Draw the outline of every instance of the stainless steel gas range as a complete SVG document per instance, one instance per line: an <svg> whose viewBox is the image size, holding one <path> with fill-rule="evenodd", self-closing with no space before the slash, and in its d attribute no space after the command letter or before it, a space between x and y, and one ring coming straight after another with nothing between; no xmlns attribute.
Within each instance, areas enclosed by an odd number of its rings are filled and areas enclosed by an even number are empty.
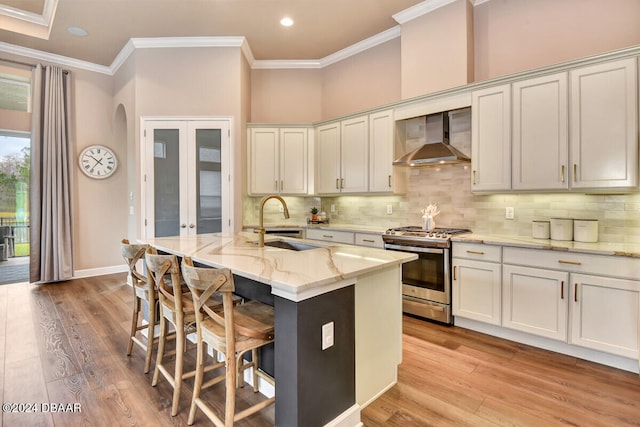
<svg viewBox="0 0 640 427"><path fill-rule="evenodd" d="M452 324L453 318L451 312L451 237L455 235L472 232L468 229L452 228L437 228L432 231L424 230L420 227L409 226L388 229L383 236L385 249L414 253L419 256L417 260L403 264L402 271L403 312L447 324Z"/></svg>

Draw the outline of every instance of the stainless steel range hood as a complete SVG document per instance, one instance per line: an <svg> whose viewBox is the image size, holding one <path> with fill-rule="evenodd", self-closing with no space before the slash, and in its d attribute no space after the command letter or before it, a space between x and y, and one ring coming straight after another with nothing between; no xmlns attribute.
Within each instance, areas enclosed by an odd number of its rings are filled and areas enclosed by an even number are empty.
<svg viewBox="0 0 640 427"><path fill-rule="evenodd" d="M393 162L393 165L400 166L431 166L435 165L466 162L470 162L470 158L449 144L449 112L443 112L436 114L426 116L426 143L418 148L407 153Z"/></svg>

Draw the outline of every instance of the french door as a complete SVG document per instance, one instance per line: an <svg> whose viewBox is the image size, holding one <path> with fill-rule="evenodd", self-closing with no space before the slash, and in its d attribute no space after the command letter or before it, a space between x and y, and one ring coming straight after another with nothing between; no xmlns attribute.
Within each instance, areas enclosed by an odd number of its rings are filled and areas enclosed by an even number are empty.
<svg viewBox="0 0 640 427"><path fill-rule="evenodd" d="M230 122L226 120L177 120L173 121L145 120L144 125L145 189L144 235L150 237L183 236L226 231L230 222L230 195L228 179L224 178L229 176Z"/></svg>

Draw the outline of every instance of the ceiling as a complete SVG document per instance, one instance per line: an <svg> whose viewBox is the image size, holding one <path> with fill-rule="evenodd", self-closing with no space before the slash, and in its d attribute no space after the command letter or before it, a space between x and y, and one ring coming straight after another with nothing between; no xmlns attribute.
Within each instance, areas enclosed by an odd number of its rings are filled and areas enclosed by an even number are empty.
<svg viewBox="0 0 640 427"><path fill-rule="evenodd" d="M244 36L255 60L318 60L398 25L392 16L423 1L421 0L0 0L0 42L106 66L110 65L131 38L180 37ZM89 33L86 37L74 36L67 31L67 27L81 27ZM287 28L281 26L279 20L286 15L294 19L294 25Z"/></svg>

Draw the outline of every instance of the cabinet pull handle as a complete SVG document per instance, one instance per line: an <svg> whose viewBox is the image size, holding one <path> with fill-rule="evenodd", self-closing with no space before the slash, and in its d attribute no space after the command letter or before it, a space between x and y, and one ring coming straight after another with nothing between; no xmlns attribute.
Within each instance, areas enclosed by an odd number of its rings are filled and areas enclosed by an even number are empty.
<svg viewBox="0 0 640 427"><path fill-rule="evenodd" d="M561 299L564 299L564 281L561 281Z"/></svg>
<svg viewBox="0 0 640 427"><path fill-rule="evenodd" d="M467 250L466 252L470 254L484 255L485 253L481 251Z"/></svg>
<svg viewBox="0 0 640 427"><path fill-rule="evenodd" d="M453 280L457 280L457 266L454 266L453 269Z"/></svg>
<svg viewBox="0 0 640 427"><path fill-rule="evenodd" d="M476 172L477 171L473 170L473 185L476 185L477 184L476 179Z"/></svg>
<svg viewBox="0 0 640 427"><path fill-rule="evenodd" d="M281 179L280 184L280 191L284 191L283 179L282 181Z"/></svg>
<svg viewBox="0 0 640 427"><path fill-rule="evenodd" d="M363 242L374 243L375 243L375 241L370 239L363 239Z"/></svg>
<svg viewBox="0 0 640 427"><path fill-rule="evenodd" d="M328 238L332 238L335 236L331 235L323 235L323 237Z"/></svg>
<svg viewBox="0 0 640 427"><path fill-rule="evenodd" d="M562 264L577 265L581 265L581 262L575 261L558 260L558 263Z"/></svg>
<svg viewBox="0 0 640 427"><path fill-rule="evenodd" d="M577 288L578 284L576 283L574 283L574 302L577 302L578 301L577 296Z"/></svg>
<svg viewBox="0 0 640 427"><path fill-rule="evenodd" d="M343 189L344 187L344 178L341 178L340 181L340 188Z"/></svg>
<svg viewBox="0 0 640 427"><path fill-rule="evenodd" d="M573 181L576 182L577 182L577 164L574 164L573 167Z"/></svg>
<svg viewBox="0 0 640 427"><path fill-rule="evenodd" d="M278 180L275 180L275 191L278 192Z"/></svg>
<svg viewBox="0 0 640 427"><path fill-rule="evenodd" d="M390 188L392 187L391 180L392 176L390 175L388 175L388 187Z"/></svg>
<svg viewBox="0 0 640 427"><path fill-rule="evenodd" d="M339 178L336 178L336 189L337 189L341 188L339 186Z"/></svg>
<svg viewBox="0 0 640 427"><path fill-rule="evenodd" d="M561 182L564 183L565 181L565 165L562 165L561 168Z"/></svg>

